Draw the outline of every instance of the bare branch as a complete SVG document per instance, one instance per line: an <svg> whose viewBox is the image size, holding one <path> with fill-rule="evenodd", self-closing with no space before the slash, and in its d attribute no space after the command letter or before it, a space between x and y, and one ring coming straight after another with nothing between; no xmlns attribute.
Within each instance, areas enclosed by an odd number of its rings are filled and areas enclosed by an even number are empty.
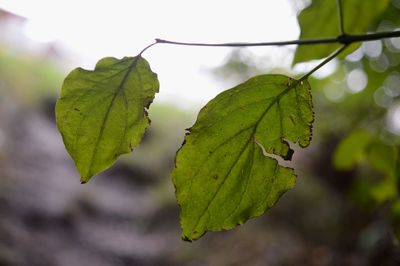
<svg viewBox="0 0 400 266"><path fill-rule="evenodd" d="M341 35L345 34L344 27L344 18L343 14L342 1L340 0L336 0L336 3L338 11L338 16L339 30Z"/></svg>
<svg viewBox="0 0 400 266"><path fill-rule="evenodd" d="M352 35L342 34L336 37L315 39L307 39L293 40L273 42L265 42L251 43L243 42L221 43L210 43L180 42L161 39L155 39L156 43L177 45L190 46L222 47L242 47L265 46L275 46L298 45L313 45L333 43L350 44L355 42L370 41L389 38L400 37L400 31L390 31L388 32L383 32L371 33L359 35Z"/></svg>

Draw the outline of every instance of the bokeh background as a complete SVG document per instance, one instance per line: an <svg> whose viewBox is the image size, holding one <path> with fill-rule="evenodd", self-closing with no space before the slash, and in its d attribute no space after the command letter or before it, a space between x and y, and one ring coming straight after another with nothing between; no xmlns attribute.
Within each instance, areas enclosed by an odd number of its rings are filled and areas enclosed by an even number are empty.
<svg viewBox="0 0 400 266"><path fill-rule="evenodd" d="M309 1L252 1L240 4L216 4L210 1L192 6L175 0L154 12L156 0L138 9L135 4L119 1L111 3L89 1L80 7L78 2L49 4L44 1L37 2L35 7L27 1L0 1L0 265L10 266L75 265L272 265L400 265L400 245L397 237L400 213L397 171L393 172L392 162L397 165L400 128L400 38L366 43L345 59L333 61L311 78L316 118L311 146L306 149L297 149L290 165L295 168L299 177L295 188L286 193L268 213L230 231L209 233L194 243L183 242L180 237L179 213L170 176L176 151L182 143L186 128L193 124L200 107L219 92L254 75L264 73L283 73L297 77L313 67L315 62L291 66L295 47L226 49L212 48L155 47L144 54L160 77L161 91L150 109L152 124L146 132L142 145L131 154L122 156L114 166L84 185L79 185L79 176L64 147L55 125L54 107L63 79L72 68L79 66L93 68L94 62L103 56L134 55L156 37L184 41L268 41L298 38L299 30L295 16ZM400 27L400 1L393 0L387 11L371 31L394 30ZM138 25L124 17L141 13ZM113 19L106 14L114 14L119 28L107 27ZM267 14L261 17L253 15L263 11ZM62 12L69 20L62 22Z"/></svg>

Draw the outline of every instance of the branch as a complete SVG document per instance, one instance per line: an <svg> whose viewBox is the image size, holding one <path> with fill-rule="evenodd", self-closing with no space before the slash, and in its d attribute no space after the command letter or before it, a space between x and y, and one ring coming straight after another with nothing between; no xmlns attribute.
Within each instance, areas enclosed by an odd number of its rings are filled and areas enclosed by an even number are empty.
<svg viewBox="0 0 400 266"><path fill-rule="evenodd" d="M322 67L329 62L335 58L347 48L348 46L349 45L345 44L344 45L335 51L329 56L319 64L311 70L306 74L299 79L299 81L305 80L306 79L311 75Z"/></svg>
<svg viewBox="0 0 400 266"><path fill-rule="evenodd" d="M335 37L315 39L306 39L272 42L247 43L243 42L223 43L206 43L184 42L171 41L162 39L155 39L155 42L149 45L140 52L139 56L149 48L157 44L167 44L187 46L223 47L237 47L272 46L297 45L313 45L335 43L342 44L342 46L309 72L300 78L299 82L306 79L316 71L336 57L342 52L351 44L357 42L370 41L391 38L400 37L400 30L393 31L370 33L359 35L346 34L343 30L343 17L341 7L341 0L337 0L339 12L339 26L341 30L341 35Z"/></svg>
<svg viewBox="0 0 400 266"><path fill-rule="evenodd" d="M247 42L220 43L203 43L181 42L172 41L161 39L155 39L156 43L160 43L176 45L191 46L221 47L242 47L265 46L274 46L297 45L314 45L321 44L338 43L347 45L352 43L366 41L370 41L389 38L400 37L400 31L391 31L387 32L383 32L373 33L358 35L354 35L342 34L336 37L315 39L307 39L295 40L272 42L246 43Z"/></svg>
<svg viewBox="0 0 400 266"><path fill-rule="evenodd" d="M338 11L338 15L339 29L341 35L345 34L344 27L344 20L342 5L342 1L340 0L336 0L336 3Z"/></svg>
<svg viewBox="0 0 400 266"><path fill-rule="evenodd" d="M273 46L296 45L302 45L306 44L311 45L315 44L334 43L338 42L338 38L324 38L322 39L313 39L295 40L272 42L249 43L245 42L222 43L201 43L179 42L160 39L155 39L156 43L161 43L177 45L192 46L196 46L219 47L240 47L263 46Z"/></svg>
<svg viewBox="0 0 400 266"><path fill-rule="evenodd" d="M139 56L141 56L146 50L155 45L159 42L156 41L155 42L147 46L143 49L142 50L138 55Z"/></svg>

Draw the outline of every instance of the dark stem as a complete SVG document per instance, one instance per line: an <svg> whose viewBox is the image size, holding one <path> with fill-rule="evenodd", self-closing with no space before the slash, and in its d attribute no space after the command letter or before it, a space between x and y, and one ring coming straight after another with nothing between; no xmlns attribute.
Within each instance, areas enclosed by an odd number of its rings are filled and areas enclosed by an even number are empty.
<svg viewBox="0 0 400 266"><path fill-rule="evenodd" d="M222 43L201 43L179 42L160 39L156 39L156 43L160 43L178 45L191 46L195 46L218 47L240 47L263 46L273 46L296 45L302 45L306 44L311 45L315 44L334 43L338 42L338 38L324 38L322 39L315 39L293 40L286 41L270 42L266 42L252 43L244 42Z"/></svg>
<svg viewBox="0 0 400 266"><path fill-rule="evenodd" d="M138 55L139 56L140 56L148 49L153 46L157 44L158 42L157 41L145 47Z"/></svg>
<svg viewBox="0 0 400 266"><path fill-rule="evenodd" d="M338 16L339 30L341 35L343 35L345 34L344 27L344 18L343 14L342 1L340 0L336 0L336 3L338 11Z"/></svg>
<svg viewBox="0 0 400 266"><path fill-rule="evenodd" d="M306 74L299 79L299 82L305 80L311 75L319 69L335 58L341 53L349 46L345 44L343 46L338 49L329 56L319 64L311 70Z"/></svg>
<svg viewBox="0 0 400 266"><path fill-rule="evenodd" d="M388 32L382 32L374 33L359 35L342 35L337 38L341 40L340 43L345 44L350 44L355 42L370 41L391 38L400 37L400 31L390 31Z"/></svg>
<svg viewBox="0 0 400 266"><path fill-rule="evenodd" d="M343 46L338 49L329 56L314 68L297 81L300 82L307 79L311 75L326 64L335 58L348 47L349 44L357 42L370 41L389 38L400 37L400 31L395 31L370 33L359 35L349 35L344 32L343 25L343 17L341 4L341 0L337 0L337 2L339 13L339 24L341 35L336 37L315 39L310 39L294 40L274 42L244 43L246 42L220 43L211 43L179 42L160 39L155 39L155 43L152 44L143 49L139 55L152 46L159 43L188 46L222 47L237 47L272 46L295 45L311 45L335 43L343 44Z"/></svg>
<svg viewBox="0 0 400 266"><path fill-rule="evenodd" d="M333 43L350 44L355 42L370 41L376 40L396 37L400 37L400 31L391 31L389 32L383 32L373 33L358 35L353 35L341 34L340 36L327 38L313 39L291 40L287 41L269 42L250 43L244 42L222 43L210 43L180 42L172 41L161 39L155 39L156 43L160 43L176 45L193 46L220 47L242 47L265 46L273 46L296 45L309 45L326 44Z"/></svg>

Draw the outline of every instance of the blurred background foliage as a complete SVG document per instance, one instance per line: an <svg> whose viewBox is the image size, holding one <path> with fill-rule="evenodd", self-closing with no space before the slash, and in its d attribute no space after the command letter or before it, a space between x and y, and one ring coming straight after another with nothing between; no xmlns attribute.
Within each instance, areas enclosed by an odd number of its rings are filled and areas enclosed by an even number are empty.
<svg viewBox="0 0 400 266"><path fill-rule="evenodd" d="M72 162L67 155L54 123L54 103L67 70L64 59L53 46L34 48L23 45L27 41L13 31L11 46L10 35L5 34L7 21L23 19L0 10L0 252L0 265L200 265L400 265L400 255L400 216L399 180L400 176L400 37L365 43L351 54L332 63L330 74L311 77L316 118L312 144L309 148L295 151L293 165L299 177L295 188L285 194L275 207L265 215L233 230L208 234L197 242L191 244L180 241L179 212L169 174L174 165L174 156L182 141L186 128L192 126L196 115L194 110L183 110L170 104L153 103L150 113L152 124L146 134L142 145L131 155L125 156L113 167L87 185L81 186ZM294 76L301 76L299 68L268 67L269 58L256 56L248 49L233 50L223 65L211 71L213 76L228 88L232 84L262 73L282 73ZM400 1L392 0L383 14L369 26L371 31L395 30L400 27ZM306 5L295 3L298 10ZM314 63L304 64L304 70ZM293 51L289 50L288 57L293 56Z"/></svg>

